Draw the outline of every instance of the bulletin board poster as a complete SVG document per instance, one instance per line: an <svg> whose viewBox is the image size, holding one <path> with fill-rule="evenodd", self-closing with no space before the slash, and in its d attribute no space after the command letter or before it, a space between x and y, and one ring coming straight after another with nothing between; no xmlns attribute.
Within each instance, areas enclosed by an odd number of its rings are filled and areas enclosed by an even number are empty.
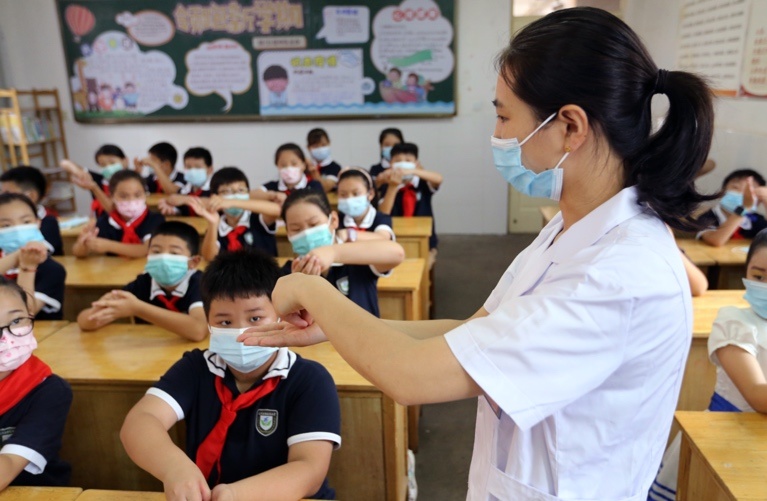
<svg viewBox="0 0 767 501"><path fill-rule="evenodd" d="M189 0L56 0L76 121L95 123L149 121L232 120L454 116L456 112L455 93L455 0L231 0L224 2Z"/></svg>

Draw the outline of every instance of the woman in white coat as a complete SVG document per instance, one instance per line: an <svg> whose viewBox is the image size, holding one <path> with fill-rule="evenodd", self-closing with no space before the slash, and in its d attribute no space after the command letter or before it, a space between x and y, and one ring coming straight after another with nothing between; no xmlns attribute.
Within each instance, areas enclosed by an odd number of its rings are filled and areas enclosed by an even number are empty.
<svg viewBox="0 0 767 501"><path fill-rule="evenodd" d="M691 336L691 293L677 247L666 226L690 229L695 225L689 216L700 202L710 198L697 193L692 182L710 150L713 124L712 96L704 82L689 73L658 70L637 36L620 19L598 9L574 8L554 12L521 30L499 57L495 106L497 115L492 147L496 167L506 180L525 194L559 200L561 211L542 231L535 241L513 261L482 308L469 319L402 322L379 320L349 302L321 277L293 274L280 280L271 296L276 308L288 322L241 335L247 345L309 344L328 340L355 369L400 403L410 405L478 397L477 425L467 498L471 500L645 500L664 451L680 387ZM655 94L666 94L670 104L663 127L652 133L650 103Z"/></svg>

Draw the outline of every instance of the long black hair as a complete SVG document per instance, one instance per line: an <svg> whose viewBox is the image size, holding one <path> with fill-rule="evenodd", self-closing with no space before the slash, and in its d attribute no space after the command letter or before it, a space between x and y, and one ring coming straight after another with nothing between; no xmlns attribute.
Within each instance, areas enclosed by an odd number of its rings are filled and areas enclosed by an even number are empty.
<svg viewBox="0 0 767 501"><path fill-rule="evenodd" d="M711 144L714 124L713 95L702 78L686 72L659 70L638 36L622 21L608 12L595 8L581 7L556 11L530 24L517 33L496 61L499 73L515 94L531 108L541 122L567 104L578 105L584 110L595 133L605 137L609 145L623 161L625 186L637 186L640 203L646 203L670 226L684 230L697 230L701 225L690 216L701 202L716 199L718 195L707 196L696 192L694 177L707 159ZM652 134L651 100L655 94L665 94L669 102L668 114L659 130Z"/></svg>

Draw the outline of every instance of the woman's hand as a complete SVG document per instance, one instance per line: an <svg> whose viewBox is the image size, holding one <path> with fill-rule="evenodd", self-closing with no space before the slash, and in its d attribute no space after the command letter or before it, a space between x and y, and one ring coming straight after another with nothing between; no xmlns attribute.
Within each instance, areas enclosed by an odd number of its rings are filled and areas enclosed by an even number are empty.
<svg viewBox="0 0 767 501"><path fill-rule="evenodd" d="M277 347L294 347L309 346L323 342L328 340L321 329L315 322L305 327L298 327L286 321L267 325L260 326L249 329L239 336L236 340L246 345L254 346ZM304 322L311 318L303 318ZM293 320L300 319L297 315Z"/></svg>

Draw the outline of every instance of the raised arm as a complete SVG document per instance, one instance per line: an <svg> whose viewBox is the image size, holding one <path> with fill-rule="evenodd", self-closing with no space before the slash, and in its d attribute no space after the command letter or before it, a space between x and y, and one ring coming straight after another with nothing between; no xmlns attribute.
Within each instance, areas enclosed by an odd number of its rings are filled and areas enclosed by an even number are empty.
<svg viewBox="0 0 767 501"><path fill-rule="evenodd" d="M338 244L322 247L313 250L306 256L317 256L322 264L322 269L327 269L332 263L339 263L351 265L372 265L379 273L385 273L400 264L405 258L404 250L401 245L393 241L375 240L368 240Z"/></svg>

